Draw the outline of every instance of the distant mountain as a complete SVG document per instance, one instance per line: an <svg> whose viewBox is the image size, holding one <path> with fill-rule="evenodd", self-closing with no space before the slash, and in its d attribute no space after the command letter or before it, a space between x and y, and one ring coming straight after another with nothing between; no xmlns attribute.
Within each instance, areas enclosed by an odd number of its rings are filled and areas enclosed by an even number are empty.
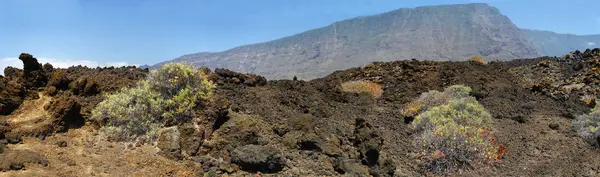
<svg viewBox="0 0 600 177"><path fill-rule="evenodd" d="M547 56L563 56L571 51L580 50L582 51L589 48L596 48L600 47L600 35L583 35L563 34L547 31L536 30L522 29L522 30L526 37L537 50Z"/></svg>
<svg viewBox="0 0 600 177"><path fill-rule="evenodd" d="M507 60L517 58L536 57L540 55L526 39L520 29L515 26L508 17L502 15L498 9L482 3L433 6L401 9L377 15L360 17L337 22L327 26L291 36L267 42L242 46L218 53L200 53L185 55L171 61L192 63L197 66L207 66L211 68L227 68L235 71L259 74L271 79L289 79L295 76L301 79L311 79L324 76L334 71L363 65L375 61L383 61L402 60L415 58L425 60L445 61L450 60L463 60L475 55L480 55L489 60ZM163 62L152 67L155 68L165 63Z"/></svg>

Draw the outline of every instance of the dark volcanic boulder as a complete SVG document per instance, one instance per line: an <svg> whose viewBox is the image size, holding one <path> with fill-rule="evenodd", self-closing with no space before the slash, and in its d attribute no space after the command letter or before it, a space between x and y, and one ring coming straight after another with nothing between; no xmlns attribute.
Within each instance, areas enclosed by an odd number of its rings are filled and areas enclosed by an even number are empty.
<svg viewBox="0 0 600 177"><path fill-rule="evenodd" d="M379 134L374 127L373 127L363 119L357 119L356 122L354 136L354 145L358 148L364 165L372 166L376 165L379 159L380 153L381 148L383 144L383 138Z"/></svg>
<svg viewBox="0 0 600 177"><path fill-rule="evenodd" d="M177 127L176 126L174 127L170 127L160 130L159 135L157 147L160 149L159 154L165 157L176 160L180 160L183 158L181 152L180 139L180 133Z"/></svg>
<svg viewBox="0 0 600 177"><path fill-rule="evenodd" d="M284 166L284 161L275 148L269 146L255 145L247 145L234 149L231 156L232 160L232 163L239 165L241 169L247 171L252 172L275 173L281 171Z"/></svg>
<svg viewBox="0 0 600 177"><path fill-rule="evenodd" d="M218 78L216 79L223 79L224 82L228 83L239 84L243 84L247 86L253 87L254 86L261 86L266 85L267 82L265 78L261 76L252 74L244 74L235 72L227 69L217 68L216 70L215 68L215 73Z"/></svg>
<svg viewBox="0 0 600 177"><path fill-rule="evenodd" d="M22 77L23 73L23 70L21 69L9 66L4 69L4 76L7 78L18 78Z"/></svg>
<svg viewBox="0 0 600 177"><path fill-rule="evenodd" d="M64 95L52 100L45 108L51 115L54 120L52 125L54 126L53 129L56 132L63 132L71 128L76 128L80 127L84 125L85 121L81 113L81 105L76 101L74 97L64 96Z"/></svg>
<svg viewBox="0 0 600 177"><path fill-rule="evenodd" d="M0 115L7 115L11 113L20 106L20 105L23 101L23 96L25 95L25 91L23 87L15 80L8 80L11 78L3 78L1 79L0 80Z"/></svg>
<svg viewBox="0 0 600 177"><path fill-rule="evenodd" d="M41 64L31 55L26 53L22 53L19 57L19 58L23 63L24 77L26 84L27 87L44 87L48 81L48 77Z"/></svg>

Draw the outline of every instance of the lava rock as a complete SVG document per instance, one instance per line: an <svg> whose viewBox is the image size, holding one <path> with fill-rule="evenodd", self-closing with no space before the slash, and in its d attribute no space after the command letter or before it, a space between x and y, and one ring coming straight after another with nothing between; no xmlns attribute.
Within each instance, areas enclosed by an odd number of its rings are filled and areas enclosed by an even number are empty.
<svg viewBox="0 0 600 177"><path fill-rule="evenodd" d="M369 176L369 169L357 162L344 158L337 158L334 163L334 170L340 174L342 174L346 176Z"/></svg>
<svg viewBox="0 0 600 177"><path fill-rule="evenodd" d="M71 128L77 128L82 126L86 123L81 112L81 106L76 100L76 98L68 96L61 96L55 99L54 99L48 104L43 108L51 114L54 119L53 122L53 130L56 132L64 132Z"/></svg>
<svg viewBox="0 0 600 177"><path fill-rule="evenodd" d="M179 129L181 140L181 147L182 153L188 156L195 156L201 144L204 139L204 130L196 130L195 126L192 124L185 124L181 126L180 125Z"/></svg>
<svg viewBox="0 0 600 177"><path fill-rule="evenodd" d="M284 166L284 160L280 155L277 149L269 146L255 145L247 145L234 149L231 155L232 159L232 163L239 165L241 169L247 171L251 172L274 173L278 172L282 170Z"/></svg>
<svg viewBox="0 0 600 177"><path fill-rule="evenodd" d="M8 78L19 78L23 76L23 70L21 69L9 66L4 69L4 76Z"/></svg>
<svg viewBox="0 0 600 177"><path fill-rule="evenodd" d="M383 144L383 138L380 136L378 131L363 119L358 118L360 119L356 119L354 135L354 144L359 150L361 157L363 165L374 166L378 163L381 148Z"/></svg>
<svg viewBox="0 0 600 177"><path fill-rule="evenodd" d="M166 128L160 130L157 146L160 150L159 154L165 157L176 160L180 160L183 158L181 154L180 137L180 133L176 126L172 127Z"/></svg>
<svg viewBox="0 0 600 177"><path fill-rule="evenodd" d="M584 64L580 62L576 63L572 66L573 71L574 70L577 71L581 70L584 66Z"/></svg>
<svg viewBox="0 0 600 177"><path fill-rule="evenodd" d="M66 141L62 140L64 141L59 141L57 144L58 147L67 147L67 145L68 145Z"/></svg>
<svg viewBox="0 0 600 177"><path fill-rule="evenodd" d="M47 72L52 72L54 69L53 65L49 64L51 63L47 63L43 65L44 70Z"/></svg>
<svg viewBox="0 0 600 177"><path fill-rule="evenodd" d="M549 128L553 129L554 130L558 130L560 127L560 125L556 123L551 123L550 125L549 123Z"/></svg>
<svg viewBox="0 0 600 177"><path fill-rule="evenodd" d="M23 63L24 65L23 68L23 72L24 70L23 76L26 82L26 86L29 87L43 87L47 84L48 80L48 77L42 66L38 61L38 60L31 55L26 53L22 53L19 57L19 61L20 59Z"/></svg>

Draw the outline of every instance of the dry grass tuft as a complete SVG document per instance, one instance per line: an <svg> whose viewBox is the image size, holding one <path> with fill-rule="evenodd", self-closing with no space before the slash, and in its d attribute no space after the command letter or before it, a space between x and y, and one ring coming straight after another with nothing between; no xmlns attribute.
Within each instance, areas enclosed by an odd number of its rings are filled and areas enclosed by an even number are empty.
<svg viewBox="0 0 600 177"><path fill-rule="evenodd" d="M352 93L361 93L365 92L369 93L375 97L377 98L381 96L383 93L382 85L369 81L349 81L341 84L342 87L342 91Z"/></svg>
<svg viewBox="0 0 600 177"><path fill-rule="evenodd" d="M477 62L483 64L487 64L487 63L484 59L483 57L478 55L479 56L474 56L468 59L468 61L472 61Z"/></svg>

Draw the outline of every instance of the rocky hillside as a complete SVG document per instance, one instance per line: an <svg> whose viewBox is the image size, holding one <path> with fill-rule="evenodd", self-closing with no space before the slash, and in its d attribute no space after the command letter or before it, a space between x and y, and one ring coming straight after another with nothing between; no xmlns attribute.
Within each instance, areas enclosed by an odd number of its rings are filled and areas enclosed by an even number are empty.
<svg viewBox="0 0 600 177"><path fill-rule="evenodd" d="M409 61L379 62L335 72L325 77L309 81L295 80L266 80L260 76L234 72L224 69L206 71L208 79L216 85L211 98L194 108L191 120L162 126L157 143L145 143L139 139L132 142L116 142L106 138L105 124L97 124L90 117L90 110L120 88L132 87L147 75L147 71L131 67L93 69L82 67L55 69L50 65L40 65L32 55L23 54L24 70L11 68L4 71L6 76L0 78L0 175L13 176L342 176L417 176L436 172L420 153L423 148L417 141L421 134L412 123L428 110L410 112L421 98L428 95L440 101L449 86L462 85L472 88L467 94L478 106L468 105L467 115L472 108L484 109L490 120L486 132L495 135L492 141L502 145L492 163L475 164L470 161L460 161L460 170L450 171L458 176L600 176L599 135L580 134L581 127L574 123L595 109L600 114L600 106L595 102L600 94L600 49L574 52L567 58L542 58L483 63L472 61L457 62ZM430 157L442 164L446 158L454 158L450 151L436 152ZM583 131L588 131L588 126L583 126Z"/></svg>
<svg viewBox="0 0 600 177"><path fill-rule="evenodd" d="M291 79L294 75L301 79L312 79L324 76L334 71L363 65L373 61L390 61L415 58L434 61L463 60L475 55L480 55L487 59L494 60L506 60L516 58L526 58L539 56L520 31L512 22L497 9L484 4L471 4L432 6L401 9L377 15L360 17L337 22L328 26L272 41L256 44L241 46L226 51L214 53L201 53L186 55L172 61L184 61L199 66L207 66L211 68L227 68L235 71L259 74L271 79ZM163 62L153 66L155 68L167 62Z"/></svg>
<svg viewBox="0 0 600 177"><path fill-rule="evenodd" d="M584 50L588 48L600 47L600 35L584 35L562 34L557 33L548 31L532 30L526 29L522 29L525 36L537 50L546 56L562 56L571 51L578 50Z"/></svg>

